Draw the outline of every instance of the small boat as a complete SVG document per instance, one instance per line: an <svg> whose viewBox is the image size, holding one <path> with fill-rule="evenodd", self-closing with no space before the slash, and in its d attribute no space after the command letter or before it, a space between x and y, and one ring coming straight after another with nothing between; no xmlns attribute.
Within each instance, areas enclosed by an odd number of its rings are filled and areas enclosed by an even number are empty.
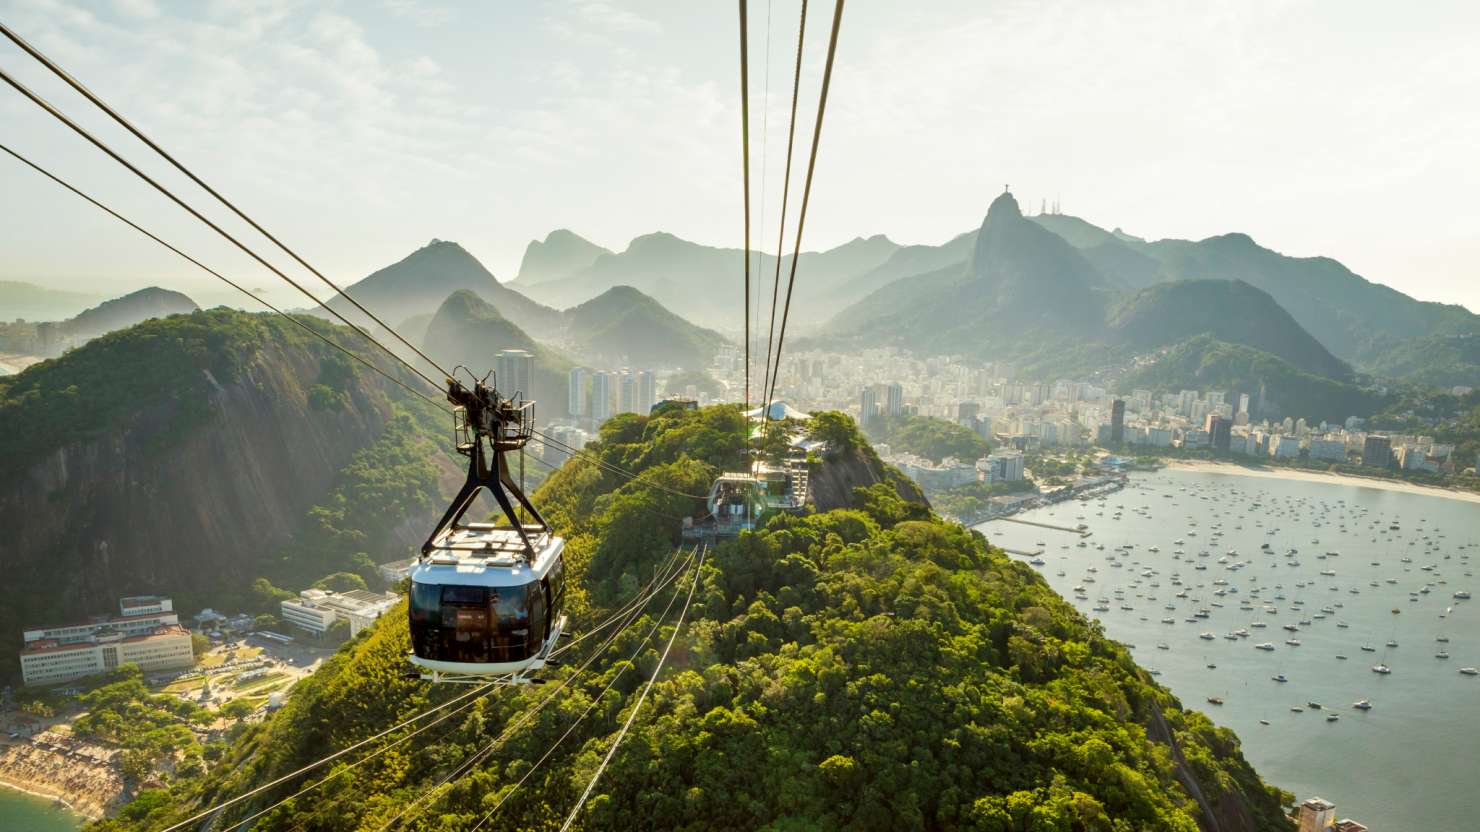
<svg viewBox="0 0 1480 832"><path fill-rule="evenodd" d="M1459 672L1464 675L1471 676L1475 676L1480 675L1480 669L1473 667L1464 667L1459 669Z"/></svg>
<svg viewBox="0 0 1480 832"><path fill-rule="evenodd" d="M1362 645L1360 649L1365 652L1375 652L1376 648L1370 645Z"/></svg>
<svg viewBox="0 0 1480 832"><path fill-rule="evenodd" d="M1294 646L1296 647L1301 646L1301 642L1299 639L1291 638L1292 639L1287 639L1285 643L1290 646Z"/></svg>
<svg viewBox="0 0 1480 832"><path fill-rule="evenodd" d="M1459 600L1468 600L1472 597L1470 591L1458 591L1453 594L1453 598Z"/></svg>
<svg viewBox="0 0 1480 832"><path fill-rule="evenodd" d="M1391 673L1391 669L1384 664L1377 664L1372 667L1372 671L1381 675L1387 675Z"/></svg>
<svg viewBox="0 0 1480 832"><path fill-rule="evenodd" d="M1370 701L1366 699L1361 699L1351 705L1355 709L1366 711L1372 708Z"/></svg>
<svg viewBox="0 0 1480 832"><path fill-rule="evenodd" d="M1313 710L1319 710L1323 708L1322 704L1314 701L1307 702L1307 707Z"/></svg>
<svg viewBox="0 0 1480 832"><path fill-rule="evenodd" d="M1284 683L1288 682L1288 678L1282 673L1271 677L1272 680L1280 683Z"/></svg>
<svg viewBox="0 0 1480 832"><path fill-rule="evenodd" d="M1399 646L1397 640L1390 640L1386 642L1386 647L1391 648L1395 648Z"/></svg>
<svg viewBox="0 0 1480 832"><path fill-rule="evenodd" d="M1349 656L1342 654L1336 654L1335 658L1339 660L1348 660Z"/></svg>
<svg viewBox="0 0 1480 832"><path fill-rule="evenodd" d="M1446 660L1450 658L1450 655L1447 651L1441 650L1435 654L1435 658L1440 659L1444 659Z"/></svg>
<svg viewBox="0 0 1480 832"><path fill-rule="evenodd" d="M1267 651L1273 651L1276 649L1274 644L1269 642L1263 642L1265 643L1256 644L1255 649Z"/></svg>
<svg viewBox="0 0 1480 832"><path fill-rule="evenodd" d="M1213 696L1207 697L1207 702L1214 705L1223 705L1224 701L1221 697Z"/></svg>
<svg viewBox="0 0 1480 832"><path fill-rule="evenodd" d="M1329 723L1337 722L1339 720L1339 716L1333 713L1331 714L1327 714L1326 721Z"/></svg>
<svg viewBox="0 0 1480 832"><path fill-rule="evenodd" d="M1303 713L1304 709L1298 706L1292 706L1290 709L1291 712L1298 713Z"/></svg>
<svg viewBox="0 0 1480 832"><path fill-rule="evenodd" d="M1267 726L1271 723L1267 720L1261 719L1260 721L1259 719L1259 724Z"/></svg>

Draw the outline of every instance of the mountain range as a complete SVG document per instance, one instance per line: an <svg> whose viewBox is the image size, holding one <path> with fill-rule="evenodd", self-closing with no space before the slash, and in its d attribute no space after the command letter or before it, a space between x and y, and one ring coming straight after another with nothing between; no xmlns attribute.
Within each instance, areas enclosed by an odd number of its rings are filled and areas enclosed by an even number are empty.
<svg viewBox="0 0 1480 832"><path fill-rule="evenodd" d="M661 231L637 237L620 254L597 247L565 230L529 244L519 275L509 284L538 301L557 306L577 305L616 285L628 285L661 299L675 312L699 324L729 331L738 329L744 312L733 302L743 297L744 256L741 249L709 247ZM854 278L883 266L901 247L881 235L854 240L824 252L803 252L799 258L793 313L801 323L821 321L835 296L852 291L848 285ZM751 276L754 289L768 317L773 289L778 281L777 257L756 251L752 253ZM540 265L551 260L571 264L585 262L594 249L595 258L555 279ZM793 258L789 254L780 258L779 283L783 296Z"/></svg>
<svg viewBox="0 0 1480 832"><path fill-rule="evenodd" d="M596 366L703 369L726 342L724 335L689 322L646 293L627 285L609 286L578 305L562 310L534 301L517 288L519 281L501 284L487 268L461 246L453 242L435 240L409 256L345 288L347 293L414 343L425 343L434 355L450 356L478 372L490 370L495 353L504 348L531 349L530 344L543 345L536 353L562 356L558 363L568 367L579 361ZM532 244L524 266L545 281L535 280L535 286L559 284L594 248L568 232L555 232L543 243ZM340 295L327 305L373 332L378 328ZM454 340L476 331L475 347L457 347ZM399 347L392 339L382 338L390 347Z"/></svg>
<svg viewBox="0 0 1480 832"><path fill-rule="evenodd" d="M1480 334L1480 317L1461 306L1420 301L1359 276L1331 257L1291 257L1260 246L1245 233L1229 233L1198 240L1150 240L1061 213L1023 216L1013 199L1012 222L996 223L989 241L980 239L987 223L938 245L898 245L880 235L801 256L791 316L799 334L833 338L864 333L912 348L996 355L1016 359L1023 370L1047 373L1089 372L1097 362L1126 362L1136 350L1166 346L1204 331L1290 361L1296 369L1340 380L1353 371L1413 376L1413 358L1430 352L1456 360L1419 377L1457 384L1480 384L1480 366L1467 360L1464 337ZM583 302L616 285L630 285L661 299L675 314L733 334L743 317L732 302L744 270L739 249L705 246L659 232L635 238L622 252L610 251L563 229L529 245L519 275L509 285L546 304L569 305ZM771 254L754 254L751 273L765 321L777 259ZM952 284L963 292L955 309L926 309L917 295L935 295ZM1003 343L1022 331L1036 334L1033 344ZM1141 297L1133 293L1165 284L1190 284ZM1158 308L1168 313L1201 310L1190 320L1157 315ZM1097 339L1094 350L1085 350L1078 337L1086 331ZM782 258L783 291L791 261ZM964 286L968 273L986 279ZM1063 328L1085 328L1064 338Z"/></svg>

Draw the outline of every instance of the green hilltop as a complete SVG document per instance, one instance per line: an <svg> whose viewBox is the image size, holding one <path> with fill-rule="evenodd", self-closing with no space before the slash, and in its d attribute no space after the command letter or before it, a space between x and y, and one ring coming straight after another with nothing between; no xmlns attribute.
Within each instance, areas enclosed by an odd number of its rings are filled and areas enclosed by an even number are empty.
<svg viewBox="0 0 1480 832"><path fill-rule="evenodd" d="M669 592L683 593L697 573L693 605L655 688L577 821L579 829L959 830L1285 830L1288 794L1264 785L1242 757L1236 735L1183 706L1029 568L1012 562L981 535L945 521L888 481L854 489L845 506L771 518L762 530L714 546ZM577 678L575 660L547 673L549 684L490 692L418 737L400 731L337 764L264 791L214 818L216 829L234 824L327 775L335 779L255 819L255 831L378 829L404 811L401 829L469 830L492 811L492 828L556 828L612 744L671 627L662 595ZM702 505L675 492L702 493L716 474L742 461L744 422L734 406L613 418L589 452L669 490L652 490L583 461L570 461L541 487L535 498L567 540L569 608L578 633L605 619L668 559L678 541L679 519ZM406 677L407 629L403 607L345 646L274 715L204 749L201 770L144 790L115 819L94 823L91 832L155 830L368 737L469 689L433 686ZM828 454L813 460L814 477L839 479L829 467L854 465L872 454L846 416L818 413L809 430L830 442Z"/></svg>
<svg viewBox="0 0 1480 832"><path fill-rule="evenodd" d="M1134 370L1121 380L1121 388L1128 390L1140 387L1160 391L1187 389L1222 390L1234 393L1247 393L1256 403L1263 389L1263 406L1269 414L1299 418L1315 423L1323 420L1338 424L1349 416L1367 416L1381 409L1387 403L1387 397L1373 390L1305 371L1276 355L1239 344L1222 341L1211 334L1204 333L1173 346L1150 363Z"/></svg>

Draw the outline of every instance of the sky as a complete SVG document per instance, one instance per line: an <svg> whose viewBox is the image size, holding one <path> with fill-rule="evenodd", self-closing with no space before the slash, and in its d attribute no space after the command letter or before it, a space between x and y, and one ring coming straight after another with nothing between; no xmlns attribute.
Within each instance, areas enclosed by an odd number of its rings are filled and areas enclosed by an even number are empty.
<svg viewBox="0 0 1480 832"><path fill-rule="evenodd" d="M940 243L979 224L989 202L1008 184L1029 210L1057 200L1064 212L1148 238L1199 238L1237 231L1288 255L1334 257L1365 277L1418 297L1480 308L1480 165L1477 161L1480 3L1436 0L1411 6L1363 0L1244 0L1230 4L1179 0L934 0L925 4L854 0L846 6L802 248L821 249L880 232L901 243ZM742 240L738 22L734 2L509 2L165 0L0 0L0 16L329 276L351 282L437 238L460 242L503 280L514 278L526 244L562 227L618 251L637 235L663 230L706 244L738 247ZM185 290L202 302L226 300L211 279L10 159L0 156L0 277L108 295L152 284ZM286 301L292 291L15 93L0 86L0 139L230 276ZM775 243L799 2L750 0L753 238ZM0 65L236 232L240 224L6 40ZM801 80L794 189L806 164L833 3L810 4Z"/></svg>

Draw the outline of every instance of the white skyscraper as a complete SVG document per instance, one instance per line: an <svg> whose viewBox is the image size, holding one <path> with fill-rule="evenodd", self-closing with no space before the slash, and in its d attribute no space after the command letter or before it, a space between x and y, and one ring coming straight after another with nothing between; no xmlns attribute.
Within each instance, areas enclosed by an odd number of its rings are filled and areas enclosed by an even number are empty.
<svg viewBox="0 0 1480 832"><path fill-rule="evenodd" d="M619 380L619 405L617 409L619 413L627 413L636 412L637 396L637 382L635 374L629 370L624 368L620 373Z"/></svg>
<svg viewBox="0 0 1480 832"><path fill-rule="evenodd" d="M588 369L583 367L574 367L569 374L568 411L571 416L578 417L586 415L588 404L587 384L589 375Z"/></svg>
<svg viewBox="0 0 1480 832"><path fill-rule="evenodd" d="M605 421L612 416L612 403L613 399L612 380L612 375L605 371L593 372L591 381L590 408L592 419L598 423Z"/></svg>
<svg viewBox="0 0 1480 832"><path fill-rule="evenodd" d="M507 349L497 353L495 366L496 374L496 386L501 395L508 399L520 393L527 399L531 394L532 354L522 349Z"/></svg>
<svg viewBox="0 0 1480 832"><path fill-rule="evenodd" d="M656 403L656 380L654 374L651 370L641 370L637 375L637 412L647 415Z"/></svg>

